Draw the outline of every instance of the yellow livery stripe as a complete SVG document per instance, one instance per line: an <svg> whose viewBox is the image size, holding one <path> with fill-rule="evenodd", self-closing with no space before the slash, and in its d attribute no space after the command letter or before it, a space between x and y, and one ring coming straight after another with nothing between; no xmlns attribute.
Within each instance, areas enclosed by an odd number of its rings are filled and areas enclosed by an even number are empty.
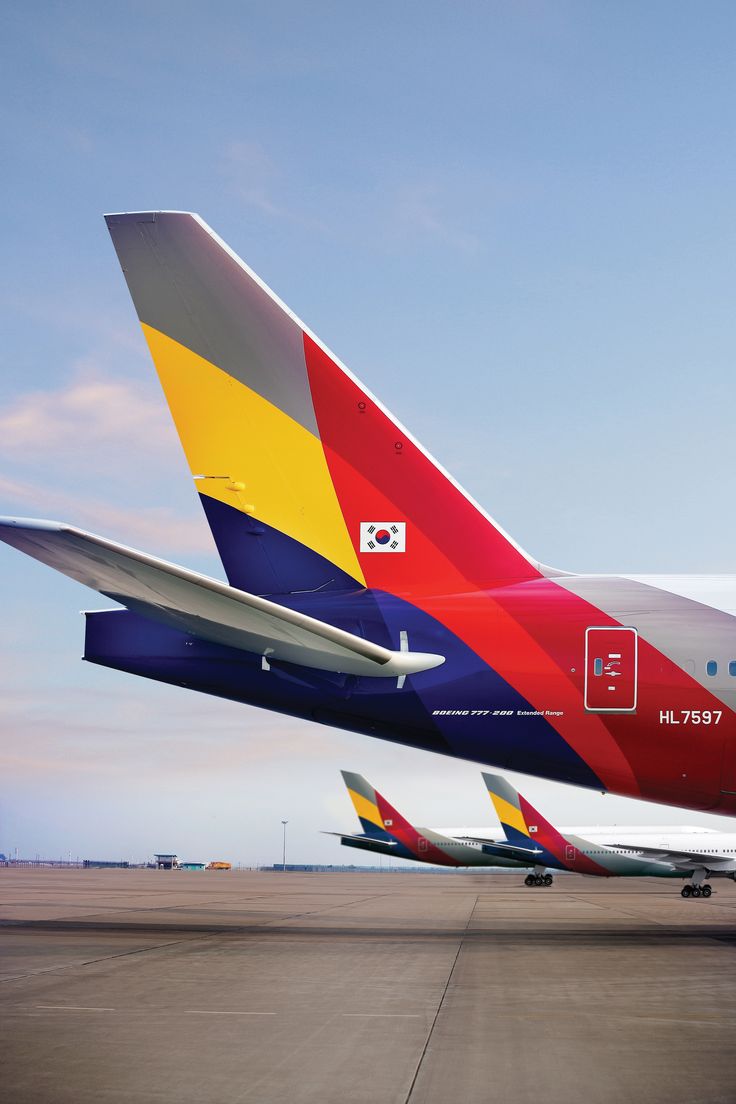
<svg viewBox="0 0 736 1104"><path fill-rule="evenodd" d="M382 828L384 827L382 819L376 805L360 794L348 787L348 791L358 816Z"/></svg>
<svg viewBox="0 0 736 1104"><path fill-rule="evenodd" d="M489 791L493 803L500 822L511 827L528 836L528 829L520 809L519 809L491 791Z"/></svg>
<svg viewBox="0 0 736 1104"><path fill-rule="evenodd" d="M309 547L365 586L365 580L341 511L320 440L314 434L251 389L194 352L145 323L142 327L192 473L206 476L197 483L198 491L255 517Z"/></svg>

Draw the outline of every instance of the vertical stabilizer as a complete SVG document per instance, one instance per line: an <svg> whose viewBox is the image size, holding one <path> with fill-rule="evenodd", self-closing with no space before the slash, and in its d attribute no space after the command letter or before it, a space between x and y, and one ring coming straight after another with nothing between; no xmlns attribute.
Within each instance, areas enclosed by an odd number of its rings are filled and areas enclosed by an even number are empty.
<svg viewBox="0 0 736 1104"><path fill-rule="evenodd" d="M453 481L390 414L196 214L169 211L106 215L108 227L229 581L236 587L260 594L353 589L366 586L396 593L459 591L538 575L537 565Z"/></svg>
<svg viewBox="0 0 736 1104"><path fill-rule="evenodd" d="M540 844L549 838L550 833L559 835L549 822L531 806L504 777L483 772L483 778L499 820L509 842L523 845L532 840Z"/></svg>
<svg viewBox="0 0 736 1104"><path fill-rule="evenodd" d="M379 810L376 792L361 775L343 770L341 773L362 828L365 833L376 838L390 838L389 834L384 827L383 818Z"/></svg>

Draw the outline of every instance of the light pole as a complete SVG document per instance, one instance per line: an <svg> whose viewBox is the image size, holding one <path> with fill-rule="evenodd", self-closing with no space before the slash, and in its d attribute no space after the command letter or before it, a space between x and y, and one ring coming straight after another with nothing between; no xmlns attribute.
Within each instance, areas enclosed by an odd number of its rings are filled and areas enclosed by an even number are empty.
<svg viewBox="0 0 736 1104"><path fill-rule="evenodd" d="M283 854L282 869L284 873L286 869L286 827L288 823L288 820L282 820L283 830Z"/></svg>

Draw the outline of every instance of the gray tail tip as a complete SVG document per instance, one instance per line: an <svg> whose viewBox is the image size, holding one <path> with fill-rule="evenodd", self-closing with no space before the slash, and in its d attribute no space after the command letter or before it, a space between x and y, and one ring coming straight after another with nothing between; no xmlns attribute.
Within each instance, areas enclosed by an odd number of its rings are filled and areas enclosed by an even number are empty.
<svg viewBox="0 0 736 1104"><path fill-rule="evenodd" d="M340 771L345 784L349 786L356 782L359 785L367 786L368 784L363 776L354 772L343 770Z"/></svg>
<svg viewBox="0 0 736 1104"><path fill-rule="evenodd" d="M503 776L487 772L482 772L482 776L485 784L488 789L501 787L505 789L512 788L505 778Z"/></svg>
<svg viewBox="0 0 736 1104"><path fill-rule="evenodd" d="M195 212L169 209L161 210L135 211L105 213L103 216L108 227L122 225L130 223L156 222L161 216L178 215L193 218L198 218Z"/></svg>

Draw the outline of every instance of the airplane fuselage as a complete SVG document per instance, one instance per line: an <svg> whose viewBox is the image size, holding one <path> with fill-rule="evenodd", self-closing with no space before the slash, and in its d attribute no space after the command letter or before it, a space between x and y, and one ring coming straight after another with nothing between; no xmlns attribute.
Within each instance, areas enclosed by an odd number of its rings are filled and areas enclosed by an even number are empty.
<svg viewBox="0 0 736 1104"><path fill-rule="evenodd" d="M711 896L711 887L703 884L707 877L736 879L736 833L724 833L707 828L671 826L644 827L615 825L590 828L555 828L505 777L483 772L483 777L503 834L484 828L427 828L415 826L361 775L347 771L341 772L362 829L362 834L328 833L339 836L343 845L395 857L447 867L490 867L534 869L525 880L525 885L552 885L551 869L607 878L645 876L692 879L692 884L683 889L682 896Z"/></svg>
<svg viewBox="0 0 736 1104"><path fill-rule="evenodd" d="M551 868L588 873L599 873L603 876L689 877L693 868L681 863L677 864L667 858L667 853L674 850L692 854L694 863L700 855L704 864L710 867L710 876L722 876L734 878L736 874L736 834L705 830L675 831L619 829L613 826L587 829L559 828L560 833L564 838L564 850L558 855L548 854L542 861ZM661 857L656 859L641 850L661 851ZM585 869L588 861L592 861L600 870Z"/></svg>
<svg viewBox="0 0 736 1104"><path fill-rule="evenodd" d="M691 577L665 578L560 575L454 595L407 594L400 597L371 589L347 594L280 596L282 603L393 649L407 640L412 650L444 654L443 666L404 679L362 677L315 671L214 644L125 610L88 614L86 659L160 680L339 727L499 767L683 807L727 813L736 812L736 621L729 607L736 607L736 583L732 577Z"/></svg>
<svg viewBox="0 0 736 1104"><path fill-rule="evenodd" d="M403 859L450 867L537 868L581 873L603 877L646 877L689 878L697 864L707 866L710 877L726 877L736 880L736 834L705 830L633 828L629 827L559 828L559 838L552 847L541 844L526 862L504 855L505 838L486 828L408 827L388 843L367 835L360 837L343 836L342 845L381 854L393 859ZM667 856L672 850L693 855L693 863L671 861ZM657 859L646 852L662 852Z"/></svg>

